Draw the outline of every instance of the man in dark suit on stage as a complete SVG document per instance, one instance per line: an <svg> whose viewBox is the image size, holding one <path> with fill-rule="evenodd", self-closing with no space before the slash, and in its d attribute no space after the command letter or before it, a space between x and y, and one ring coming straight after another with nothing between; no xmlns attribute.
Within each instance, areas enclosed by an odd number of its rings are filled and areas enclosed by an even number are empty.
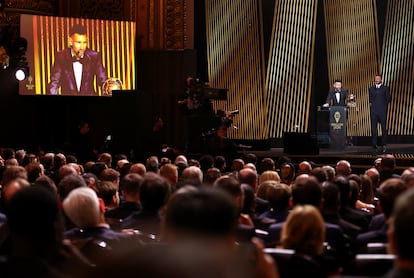
<svg viewBox="0 0 414 278"><path fill-rule="evenodd" d="M346 102L348 95L348 90L344 88L342 88L342 81L340 80L335 80L333 86L334 87L329 90L328 95L325 102L324 107L333 106L346 106Z"/></svg>
<svg viewBox="0 0 414 278"><path fill-rule="evenodd" d="M371 121L372 140L372 144L373 148L377 149L378 123L382 124L381 125L382 137L382 152L385 153L386 151L387 135L386 123L387 119L387 112L388 104L391 100L391 96L390 91L388 87L382 84L382 76L378 74L375 77L375 84L368 89L369 93L369 97Z"/></svg>
<svg viewBox="0 0 414 278"><path fill-rule="evenodd" d="M108 78L107 73L102 63L101 54L86 47L88 43L85 26L79 25L75 25L70 29L69 42L69 46L63 50L57 52L51 72L50 82L48 86L48 94L55 95L59 94L59 87L62 95L96 95L97 93L94 88L96 76L96 85L101 86Z"/></svg>

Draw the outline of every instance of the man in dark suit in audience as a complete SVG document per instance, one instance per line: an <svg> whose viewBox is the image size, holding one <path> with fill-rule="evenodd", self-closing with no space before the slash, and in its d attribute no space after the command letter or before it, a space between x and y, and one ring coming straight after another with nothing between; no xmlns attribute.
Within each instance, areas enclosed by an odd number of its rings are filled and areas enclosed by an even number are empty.
<svg viewBox="0 0 414 278"><path fill-rule="evenodd" d="M296 178L295 182L292 187L292 191L291 206L300 205L312 205L320 209L323 207L322 194L322 187L315 177L303 174ZM325 231L326 237L325 241L336 251L335 258L343 265L347 264L351 256L351 252L349 243L345 238L342 229L337 225L325 222ZM270 243L277 244L280 239L280 235L284 222L271 225L268 231L269 232L268 236L264 238L265 242L269 245Z"/></svg>
<svg viewBox="0 0 414 278"><path fill-rule="evenodd" d="M376 242L387 243L387 232L389 225L389 219L393 211L394 205L398 197L405 192L408 188L406 184L400 179L395 178L391 178L382 183L378 191L379 199L379 206L383 213L374 216L370 224L369 230L365 233L359 234L356 240L356 244L360 251L364 251L368 243L372 243Z"/></svg>

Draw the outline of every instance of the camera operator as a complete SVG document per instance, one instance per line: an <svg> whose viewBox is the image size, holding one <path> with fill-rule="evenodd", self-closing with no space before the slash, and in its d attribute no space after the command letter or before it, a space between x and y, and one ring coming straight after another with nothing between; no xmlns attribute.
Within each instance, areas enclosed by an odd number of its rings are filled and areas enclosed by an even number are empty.
<svg viewBox="0 0 414 278"><path fill-rule="evenodd" d="M177 102L186 115L188 122L188 132L187 147L189 151L204 151L203 136L206 132L214 127L214 120L212 120L215 116L213 106L209 98L204 95L204 90L205 86L204 82L197 78L191 77L186 77L186 89L184 97Z"/></svg>

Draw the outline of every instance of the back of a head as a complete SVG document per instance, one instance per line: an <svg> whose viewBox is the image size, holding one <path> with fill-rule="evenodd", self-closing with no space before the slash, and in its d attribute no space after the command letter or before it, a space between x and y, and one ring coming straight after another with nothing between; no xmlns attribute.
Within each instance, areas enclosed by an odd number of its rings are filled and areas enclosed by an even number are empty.
<svg viewBox="0 0 414 278"><path fill-rule="evenodd" d="M289 186L285 184L281 183L276 183L271 186L268 187L267 194L267 201L268 199L270 205L274 210L279 211L287 209L289 206L289 202L291 195L291 190Z"/></svg>
<svg viewBox="0 0 414 278"><path fill-rule="evenodd" d="M152 156L148 158L146 162L146 168L147 172L151 172L158 173L159 171L159 162L157 157L156 156Z"/></svg>
<svg viewBox="0 0 414 278"><path fill-rule="evenodd" d="M204 155L199 158L200 166L201 170L204 172L208 170L209 168L213 167L214 163L214 157L210 155Z"/></svg>
<svg viewBox="0 0 414 278"><path fill-rule="evenodd" d="M257 161L257 155L253 153L247 153L244 158L245 163L251 163L255 165L256 165Z"/></svg>
<svg viewBox="0 0 414 278"><path fill-rule="evenodd" d="M17 178L27 179L27 172L25 168L21 166L10 166L6 167L3 173L1 184L6 184L12 180L16 179Z"/></svg>
<svg viewBox="0 0 414 278"><path fill-rule="evenodd" d="M134 163L136 164L132 164L129 170L129 173L134 173L138 174L142 176L145 175L146 171L146 168L144 164L140 163Z"/></svg>
<svg viewBox="0 0 414 278"><path fill-rule="evenodd" d="M97 194L104 202L105 206L110 206L116 198L116 202L118 202L117 198L118 186L116 183L109 181L99 181L96 185L97 190Z"/></svg>
<svg viewBox="0 0 414 278"><path fill-rule="evenodd" d="M25 166L26 172L27 170L28 180L31 184L32 183L40 176L43 174L43 170L41 164L37 162L31 162Z"/></svg>
<svg viewBox="0 0 414 278"><path fill-rule="evenodd" d="M243 169L244 164L245 164L243 160L241 159L235 159L232 161L231 170L233 171L237 171L237 172L241 170L242 169Z"/></svg>
<svg viewBox="0 0 414 278"><path fill-rule="evenodd" d="M42 187L48 190L54 194L57 195L57 187L53 180L49 177L45 175L39 177L34 181L33 186L37 186Z"/></svg>
<svg viewBox="0 0 414 278"><path fill-rule="evenodd" d="M182 171L181 178L185 186L186 183L197 186L197 185L201 185L203 181L203 174L200 168L199 168L195 166L190 166L186 168Z"/></svg>
<svg viewBox="0 0 414 278"><path fill-rule="evenodd" d="M207 170L207 172L203 175L204 177L204 184L208 185L212 185L220 176L221 178L221 173L219 169L217 168L211 168Z"/></svg>
<svg viewBox="0 0 414 278"><path fill-rule="evenodd" d="M318 209L310 205L306 205L304 206L296 206L289 214L281 232L281 243L284 248L296 250L294 251L299 254L311 256L322 254L323 250L323 243L325 239L325 228L323 219Z"/></svg>
<svg viewBox="0 0 414 278"><path fill-rule="evenodd" d="M235 197L241 196L243 192L242 191L239 181L233 177L229 176L223 176L216 180L216 181L213 186L228 193L229 194L234 198Z"/></svg>
<svg viewBox="0 0 414 278"><path fill-rule="evenodd" d="M384 214L386 218L390 217L391 214L393 210L395 202L400 195L408 189L407 185L400 179L398 178L390 178L392 179L388 179L381 184L378 191L378 195L380 202L381 207Z"/></svg>
<svg viewBox="0 0 414 278"><path fill-rule="evenodd" d="M345 160L340 160L336 165L336 172L337 176L341 175L343 176L347 176L351 174L352 172L351 166L349 162Z"/></svg>
<svg viewBox="0 0 414 278"><path fill-rule="evenodd" d="M192 190L182 193L174 195L169 201L165 217L165 230L168 236L185 238L189 236L202 237L223 237L228 236L234 233L237 222L237 212L233 200L226 194L221 191L214 188L204 188L197 190Z"/></svg>
<svg viewBox="0 0 414 278"><path fill-rule="evenodd" d="M393 213L392 213L389 231L391 234L393 239L390 243L400 259L406 259L404 260L414 261L414 242L412 239L414 232L414 189L411 188L400 196L397 200L395 206Z"/></svg>
<svg viewBox="0 0 414 278"><path fill-rule="evenodd" d="M271 171L275 170L275 162L270 158L263 158L260 164L260 170L262 173L266 171Z"/></svg>
<svg viewBox="0 0 414 278"><path fill-rule="evenodd" d="M120 173L116 170L112 168L107 168L103 170L100 175L99 178L101 181L109 181L114 182L118 181L120 177Z"/></svg>
<svg viewBox="0 0 414 278"><path fill-rule="evenodd" d="M396 161L395 157L391 154L387 154L383 156L381 162L381 169L387 171L392 170L394 169L396 165Z"/></svg>
<svg viewBox="0 0 414 278"><path fill-rule="evenodd" d="M166 178L168 182L172 185L175 185L178 181L178 170L176 165L174 164L168 163L161 166L160 171L160 175L165 178Z"/></svg>
<svg viewBox="0 0 414 278"><path fill-rule="evenodd" d="M306 175L300 175L296 178L295 182L292 187L292 198L295 205L304 205L308 204L316 207L320 207L322 199L322 188L320 183L315 177L311 176L304 174Z"/></svg>
<svg viewBox="0 0 414 278"><path fill-rule="evenodd" d="M58 187L58 193L60 197L61 200L64 200L69 193L74 189L80 187L87 187L87 185L84 179L79 175L75 174L72 174L65 177L59 182Z"/></svg>
<svg viewBox="0 0 414 278"><path fill-rule="evenodd" d="M238 178L240 182L241 183L245 183L250 185L251 187L255 188L257 185L258 180L257 173L257 172L249 168L244 168L239 171Z"/></svg>
<svg viewBox="0 0 414 278"><path fill-rule="evenodd" d="M334 179L333 183L338 186L339 191L340 195L340 202L341 206L346 206L349 202L349 198L350 198L349 194L351 189L348 179L344 176L338 176Z"/></svg>
<svg viewBox="0 0 414 278"><path fill-rule="evenodd" d="M263 172L260 176L259 180L259 184L261 184L267 181L272 180L270 181L280 182L280 178L279 174L275 171L271 170L270 170Z"/></svg>
<svg viewBox="0 0 414 278"><path fill-rule="evenodd" d="M143 181L143 177L139 175L134 173L131 173L124 176L120 182L120 189L127 195L134 195L139 193L139 190L141 185Z"/></svg>
<svg viewBox="0 0 414 278"><path fill-rule="evenodd" d="M103 162L98 162L94 163L91 167L90 172L94 174L98 177L100 176L102 171L107 168L107 165Z"/></svg>
<svg viewBox="0 0 414 278"><path fill-rule="evenodd" d="M149 172L145 175L139 191L140 199L143 209L151 211L157 211L162 208L168 199L170 192L170 188L166 180L162 177L154 173Z"/></svg>
<svg viewBox="0 0 414 278"><path fill-rule="evenodd" d="M214 167L220 169L220 171L224 171L226 166L226 160L224 156L216 156L214 157L214 161L213 163Z"/></svg>
<svg viewBox="0 0 414 278"><path fill-rule="evenodd" d="M65 213L74 224L79 228L95 227L100 223L101 211L99 201L95 191L87 187L83 187L72 190L63 202L63 208Z"/></svg>
<svg viewBox="0 0 414 278"><path fill-rule="evenodd" d="M338 211L339 209L339 201L340 195L338 186L333 183L329 181L326 181L322 183L323 195L324 202L323 203L323 210L332 211Z"/></svg>
<svg viewBox="0 0 414 278"><path fill-rule="evenodd" d="M60 239L63 231L62 229L58 201L55 195L43 188L39 187L30 186L20 190L14 195L10 201L7 212L8 221L12 235L22 236L27 238L31 238L35 241L43 241L52 242Z"/></svg>

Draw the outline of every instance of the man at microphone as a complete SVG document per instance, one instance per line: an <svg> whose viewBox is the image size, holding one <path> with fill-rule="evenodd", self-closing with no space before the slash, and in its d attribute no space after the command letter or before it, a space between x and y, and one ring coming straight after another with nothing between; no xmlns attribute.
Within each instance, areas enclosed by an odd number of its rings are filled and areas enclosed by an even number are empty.
<svg viewBox="0 0 414 278"><path fill-rule="evenodd" d="M347 106L346 102L348 95L348 90L342 88L342 81L338 79L334 81L333 88L330 89L324 105L323 104L324 107L333 106Z"/></svg>
<svg viewBox="0 0 414 278"><path fill-rule="evenodd" d="M56 53L55 61L51 71L50 83L48 85L48 94L55 95L61 94L64 95L98 95L94 87L101 87L104 82L108 79L107 73L102 63L102 58L100 53L92 50L87 47L88 43L86 28L82 25L77 24L71 28L68 40L68 47Z"/></svg>

